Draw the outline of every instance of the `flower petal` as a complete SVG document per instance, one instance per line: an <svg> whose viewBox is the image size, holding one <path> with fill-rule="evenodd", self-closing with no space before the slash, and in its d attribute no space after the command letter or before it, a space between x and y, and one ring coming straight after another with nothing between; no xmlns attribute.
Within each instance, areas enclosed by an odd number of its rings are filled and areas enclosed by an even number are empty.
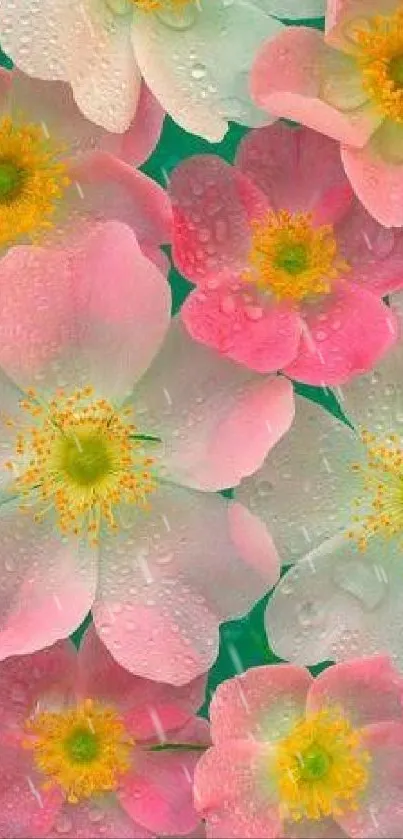
<svg viewBox="0 0 403 839"><path fill-rule="evenodd" d="M285 664L267 666L253 667L241 675L223 682L218 686L210 705L211 736L214 744L220 744L224 741L239 739L251 739L274 742L279 738L284 736L297 718L304 716L307 695L313 679L308 670L291 665Z"/></svg>
<svg viewBox="0 0 403 839"><path fill-rule="evenodd" d="M2 47L20 69L29 75L51 80L61 79L68 80L66 61L73 42L65 33L71 33L76 7L61 0L45 0L33 7L27 0L15 0L14 4L2 7L0 34Z"/></svg>
<svg viewBox="0 0 403 839"><path fill-rule="evenodd" d="M102 796L99 795L88 800L83 800L76 804L65 803L55 821L51 832L46 834L46 839L58 839L62 836L68 839L105 839L105 835L109 839L152 839L152 834L141 825L135 823L123 809L115 796L111 794Z"/></svg>
<svg viewBox="0 0 403 839"><path fill-rule="evenodd" d="M346 173L357 196L369 213L382 225L386 227L403 227L403 156L401 152L403 140L403 126L399 126L392 145L388 126L386 122L375 134L371 140L364 148L358 149L343 145L341 149L342 159Z"/></svg>
<svg viewBox="0 0 403 839"><path fill-rule="evenodd" d="M90 609L95 595L97 579L97 559L93 552L83 544L72 542L64 544L50 517L41 523L36 522L26 513L14 508L11 503L0 508L2 538L0 556L0 659L33 652L71 634L82 621Z"/></svg>
<svg viewBox="0 0 403 839"><path fill-rule="evenodd" d="M251 91L254 99L258 105L277 116L294 120L337 140L356 146L363 146L382 119L369 104L350 110L340 110L326 101L326 89L334 79L334 62L346 60L340 52L339 59L331 55L331 66L327 70L328 52L330 48L324 43L323 34L309 27L287 27L273 42L265 44L258 54L251 74ZM332 90L332 100L336 96ZM344 100L341 105L346 108Z"/></svg>
<svg viewBox="0 0 403 839"><path fill-rule="evenodd" d="M41 784L42 778L32 764L31 757L22 747L10 748L3 745L1 751L0 782L0 835L12 839L26 839L26 837L47 837L62 804L62 794L58 788L44 789Z"/></svg>
<svg viewBox="0 0 403 839"><path fill-rule="evenodd" d="M250 0L253 4L258 6L270 14L285 20L292 20L317 18L325 16L325 9L326 3L322 0L302 0L300 3L295 0Z"/></svg>
<svg viewBox="0 0 403 839"><path fill-rule="evenodd" d="M238 0L228 5L222 0L212 3L201 4L192 10L193 18L187 27L180 27L164 16L137 12L133 25L132 34L135 54L145 81L172 118L184 129L214 142L222 139L227 129L229 119L248 125L257 125L265 120L251 101L248 88L249 71L258 47L266 38L272 38L284 25L255 5Z"/></svg>
<svg viewBox="0 0 403 839"><path fill-rule="evenodd" d="M360 441L348 427L310 400L296 396L296 419L285 438L276 445L257 474L242 482L235 494L237 499L247 506L268 525L283 562L287 564L300 558L306 551L315 548L325 539L346 527L351 520L352 499L358 495L358 481L350 466L365 457Z"/></svg>
<svg viewBox="0 0 403 839"><path fill-rule="evenodd" d="M328 0L326 14L326 41L334 46L347 52L356 53L356 45L352 36L357 22L361 26L380 13L380 0ZM393 14L400 4L400 0L381 0L382 4L381 8L383 15Z"/></svg>
<svg viewBox="0 0 403 839"><path fill-rule="evenodd" d="M273 574L272 546L270 540L264 556L249 552L244 561L231 538L230 506L222 497L186 491L172 485L162 485L150 501L150 512L135 511L120 541L112 537L103 544L98 596L93 611L96 630L116 660L127 669L144 677L179 685L184 684L207 670L215 659L218 648L218 627L220 622L246 613L255 601L263 595Z"/></svg>
<svg viewBox="0 0 403 839"><path fill-rule="evenodd" d="M315 820L307 820L303 819L299 822L291 821L286 821L284 825L284 839L348 839L348 836L337 823L330 818Z"/></svg>
<svg viewBox="0 0 403 839"><path fill-rule="evenodd" d="M354 727L361 727L375 723L390 721L403 722L403 679L392 666L390 660L384 656L369 658L364 658L338 664L328 668L317 676L310 688L307 701L307 713L314 713L333 704L340 708L350 718Z"/></svg>
<svg viewBox="0 0 403 839"><path fill-rule="evenodd" d="M135 166L143 165L151 155L158 143L162 131L165 115L165 111L143 81L141 86L139 100L134 118L127 131L119 135L106 133L102 144L103 148Z"/></svg>
<svg viewBox="0 0 403 839"><path fill-rule="evenodd" d="M190 340L179 321L174 321L161 352L134 391L134 410L140 426L148 433L161 437L164 447L164 464L170 475L179 483L206 490L213 490L231 487L260 466L267 452L288 429L292 421L294 408L292 388L286 380L278 378L263 379L225 360L218 358L213 352Z"/></svg>
<svg viewBox="0 0 403 839"><path fill-rule="evenodd" d="M352 282L338 281L331 293L315 303L304 306L305 328L297 358L284 368L284 372L292 378L314 385L336 385L344 383L354 376L364 373L371 369L394 344L398 335L398 321L392 310L380 299L361 285Z"/></svg>

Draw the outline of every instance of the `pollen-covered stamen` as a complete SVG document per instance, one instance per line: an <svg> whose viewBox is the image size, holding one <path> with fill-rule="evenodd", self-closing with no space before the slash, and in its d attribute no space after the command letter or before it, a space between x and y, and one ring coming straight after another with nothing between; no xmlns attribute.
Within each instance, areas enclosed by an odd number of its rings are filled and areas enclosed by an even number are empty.
<svg viewBox="0 0 403 839"><path fill-rule="evenodd" d="M74 391L70 396L61 390L45 405L31 389L21 404L22 411L31 418L32 424L22 427L16 436L15 459L5 464L15 476L11 490L20 493L23 509L33 509L37 521L54 510L61 531L88 537L90 542L96 544L101 526L117 530L116 511L119 504L132 504L147 509L150 495L157 489L154 461L145 451L152 444L140 438L136 426L130 422L131 408L117 410L107 399L95 398L91 386Z"/></svg>
<svg viewBox="0 0 403 839"><path fill-rule="evenodd" d="M9 245L23 238L34 239L47 228L51 227L58 203L70 181L67 172L67 167L60 159L61 149L52 143L40 126L33 124L16 124L7 116L0 120L0 247Z"/></svg>
<svg viewBox="0 0 403 839"><path fill-rule="evenodd" d="M89 699L76 707L57 712L51 711L40 713L27 721L25 727L27 736L23 743L24 747L32 751L37 768L46 779L45 786L57 786L62 790L68 802L75 804L81 800L116 789L120 780L129 769L134 742L127 732L123 721L112 707L104 706Z"/></svg>
<svg viewBox="0 0 403 839"><path fill-rule="evenodd" d="M139 9L146 12L151 12L166 11L175 13L179 13L194 2L194 0L132 0L132 3Z"/></svg>
<svg viewBox="0 0 403 839"><path fill-rule="evenodd" d="M254 284L261 292L273 294L278 299L298 302L308 297L326 294L331 291L332 282L348 270L348 266L339 256L332 227L328 225L315 227L309 214L299 213L292 215L288 211L282 210L278 212L270 212L262 219L252 222L252 241L249 256L249 269L243 274L243 279Z"/></svg>
<svg viewBox="0 0 403 839"><path fill-rule="evenodd" d="M337 816L357 809L359 796L364 792L368 782L368 766L370 759L369 754L362 749L360 732L352 728L348 720L336 709L324 709L298 721L288 735L279 742L276 752L274 769L280 800L280 805L283 817L299 821L306 818L316 820L326 817Z"/></svg>
<svg viewBox="0 0 403 839"><path fill-rule="evenodd" d="M366 430L362 430L360 436L366 450L366 462L352 464L351 469L362 478L362 493L354 502L355 512L353 516L353 525L349 532L349 537L356 541L361 551L366 549L369 538L376 534L386 539L394 537L403 537L403 448L401 438L393 433L382 439Z"/></svg>
<svg viewBox="0 0 403 839"><path fill-rule="evenodd" d="M362 73L362 84L369 97L378 108L383 115L399 123L403 123L403 9L399 8L393 15L379 15L369 20L368 25L364 28L356 27L352 35L353 39L358 47L357 60Z"/></svg>

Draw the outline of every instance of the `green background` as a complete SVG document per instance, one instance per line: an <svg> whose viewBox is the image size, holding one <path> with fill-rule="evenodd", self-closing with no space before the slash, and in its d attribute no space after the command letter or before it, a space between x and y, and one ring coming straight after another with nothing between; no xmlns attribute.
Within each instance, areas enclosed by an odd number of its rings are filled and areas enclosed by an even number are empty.
<svg viewBox="0 0 403 839"><path fill-rule="evenodd" d="M264 628L264 611L269 595L262 599L243 619L232 621L222 625L220 635L220 650L218 658L209 675L206 710L210 698L216 686L222 681L251 666L280 662L269 647ZM224 140L218 144L211 144L204 140L187 133L176 125L170 118L166 117L160 141L152 156L142 168L144 172L165 187L167 177L180 161L192 155L206 153L217 154L229 162L233 161L239 142L248 129L232 124ZM295 384L296 392L319 403L326 409L340 418L342 417L336 397L330 389L315 388ZM192 286L172 267L169 276L173 297L173 313L177 312ZM72 636L77 645L83 632L90 619L89 615L82 625ZM323 20L311 20L298 23L322 29ZM0 49L0 65L11 67L11 62ZM324 663L311 669L313 673L319 672L329 663Z"/></svg>

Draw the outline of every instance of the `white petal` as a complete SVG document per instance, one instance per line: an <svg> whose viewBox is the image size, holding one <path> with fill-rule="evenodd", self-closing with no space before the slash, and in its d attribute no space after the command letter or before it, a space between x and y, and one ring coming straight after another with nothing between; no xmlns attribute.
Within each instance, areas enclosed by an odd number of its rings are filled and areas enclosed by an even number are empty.
<svg viewBox="0 0 403 839"><path fill-rule="evenodd" d="M308 19L315 18L324 17L326 6L326 0L249 0L250 3L275 16L281 19L288 20Z"/></svg>
<svg viewBox="0 0 403 839"><path fill-rule="evenodd" d="M78 5L64 0L41 0L35 4L27 0L13 0L12 3L2 2L0 29L0 41L3 49L12 59L19 69L30 75L45 79L68 80L68 55L72 48L72 42L68 35L74 23Z"/></svg>

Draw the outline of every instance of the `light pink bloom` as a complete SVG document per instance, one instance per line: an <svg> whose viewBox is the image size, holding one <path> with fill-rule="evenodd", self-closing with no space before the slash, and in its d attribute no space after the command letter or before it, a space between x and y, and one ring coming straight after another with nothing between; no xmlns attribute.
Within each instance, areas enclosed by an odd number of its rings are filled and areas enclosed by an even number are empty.
<svg viewBox="0 0 403 839"><path fill-rule="evenodd" d="M341 164L338 144L307 129L293 129L279 123L274 126L254 130L240 143L234 167L215 156L196 156L180 164L173 174L170 189L174 212L173 258L179 270L197 286L185 302L180 315L193 338L218 350L221 354L261 373L282 368L290 377L313 384L337 384L369 369L396 339L396 320L380 298L403 284L403 236L381 228L353 197Z"/></svg>
<svg viewBox="0 0 403 839"><path fill-rule="evenodd" d="M258 667L219 685L210 707L212 747L200 760L195 771L195 804L206 823L207 836L217 839L275 839L279 837L296 838L337 839L348 836L357 839L374 839L378 837L400 838L403 821L403 775L401 769L403 758L403 680L383 656L357 660L328 668L315 679L305 669L286 664Z"/></svg>
<svg viewBox="0 0 403 839"><path fill-rule="evenodd" d="M144 247L151 248L158 259L158 246L171 240L171 209L166 193L159 185L133 167L144 162L154 149L161 131L163 111L143 84L137 117L125 134L109 134L84 118L75 104L69 86L63 82L51 82L32 79L17 71L10 72L0 68L0 248L29 241L41 244L45 237L55 237L89 217L93 219L115 219L129 224Z"/></svg>
<svg viewBox="0 0 403 839"><path fill-rule="evenodd" d="M271 114L298 121L339 141L344 168L359 199L374 218L387 227L403 226L403 14L400 0L329 0L325 34L306 27L289 27L263 46L256 58L251 77L251 92L256 103Z"/></svg>
<svg viewBox="0 0 403 839"><path fill-rule="evenodd" d="M217 655L219 622L245 613L278 579L278 557L264 526L240 504L229 502L214 491L233 486L260 466L266 453L288 429L293 417L292 384L279 377L264 379L223 360L190 340L178 323L170 321L170 291L164 275L143 254L130 228L115 221L87 228L67 249L24 247L11 249L0 263L0 345L3 490L0 508L0 658L32 652L72 633L92 606L96 628L115 658L133 673L181 685L208 669Z"/></svg>
<svg viewBox="0 0 403 839"><path fill-rule="evenodd" d="M183 688L174 688L130 675L115 662L90 626L83 638L78 653L70 641L62 641L47 649L28 656L11 658L0 665L1 764L0 769L0 836L15 839L30 837L48 837L72 839L142 839L166 835L187 835L199 826L200 820L192 804L192 776L202 745L209 743L208 724L194 715L204 700L205 679L200 678ZM154 750L165 743L183 744L179 750ZM106 789L102 764L110 770L110 789ZM61 732L63 739L55 743L55 732ZM49 757L51 749L54 757L51 767ZM81 780L86 777L87 789Z"/></svg>

